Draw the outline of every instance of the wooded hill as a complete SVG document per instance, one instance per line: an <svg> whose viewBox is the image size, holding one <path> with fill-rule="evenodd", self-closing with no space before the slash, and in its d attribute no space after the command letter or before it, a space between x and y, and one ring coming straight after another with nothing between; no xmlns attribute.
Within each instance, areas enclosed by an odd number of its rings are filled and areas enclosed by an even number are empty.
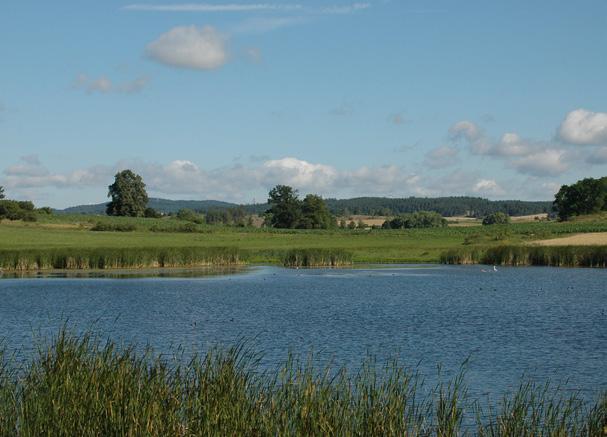
<svg viewBox="0 0 607 437"><path fill-rule="evenodd" d="M511 216L528 215L551 212L552 206L552 201L531 201L509 200L492 201L487 199L461 196L456 197L422 198L417 197L401 198L363 197L348 199L326 199L327 205L332 213L339 216L356 215L375 215L388 216L419 211L434 211L446 217L463 216L483 217L494 212L503 212ZM148 206L162 213L175 213L182 209L189 209L203 213L213 210L218 210L234 208L241 206L249 213L263 214L269 207L267 203L262 204L240 205L233 203L211 200L172 200L156 198L150 198ZM107 202L91 205L81 205L55 211L59 213L104 215Z"/></svg>

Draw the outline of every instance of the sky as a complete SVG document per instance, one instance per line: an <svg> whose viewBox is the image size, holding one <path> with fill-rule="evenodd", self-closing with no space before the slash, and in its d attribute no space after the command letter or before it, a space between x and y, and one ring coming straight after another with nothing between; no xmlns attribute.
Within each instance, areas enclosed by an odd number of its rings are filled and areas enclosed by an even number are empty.
<svg viewBox="0 0 607 437"><path fill-rule="evenodd" d="M105 201L114 173L129 168L143 176L150 196L174 199L214 199L245 203L266 201L268 190L277 184L292 185L302 194L317 193L327 197L386 196L390 197L468 195L497 199L551 200L559 187L585 177L599 177L607 174L607 1L441 1L373 0L353 2L342 0L238 0L207 2L158 0L50 1L4 0L0 6L0 182L8 196L58 208Z"/></svg>

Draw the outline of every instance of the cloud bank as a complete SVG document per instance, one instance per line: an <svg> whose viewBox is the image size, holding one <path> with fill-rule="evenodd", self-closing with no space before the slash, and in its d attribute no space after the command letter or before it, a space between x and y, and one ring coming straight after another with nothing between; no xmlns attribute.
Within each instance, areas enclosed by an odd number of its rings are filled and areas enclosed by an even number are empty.
<svg viewBox="0 0 607 437"><path fill-rule="evenodd" d="M499 196L505 194L496 181L480 178L470 174L451 176L449 180L426 180L418 174L403 167L388 165L373 167L364 166L351 170L342 170L323 163L314 163L291 157L263 161L246 166L242 164L207 170L188 160L176 160L163 164L140 161L121 161L113 165L82 168L60 173L52 172L45 167L36 156L22 157L19 162L4 169L0 183L13 192L32 192L36 190L53 189L69 190L94 188L103 190L111 183L116 172L128 168L142 175L149 191L157 195L173 197L190 197L202 199L218 199L239 202L249 202L253 196L265 196L270 188L278 184L290 185L305 193L316 193L329 197L350 197L364 195L375 195L399 197L414 196L461 195L466 194L488 196Z"/></svg>

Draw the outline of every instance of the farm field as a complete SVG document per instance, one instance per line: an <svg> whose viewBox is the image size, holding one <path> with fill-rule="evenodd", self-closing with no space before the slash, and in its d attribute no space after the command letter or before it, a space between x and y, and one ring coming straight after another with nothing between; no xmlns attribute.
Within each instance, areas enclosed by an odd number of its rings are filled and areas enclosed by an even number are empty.
<svg viewBox="0 0 607 437"><path fill-rule="evenodd" d="M200 225L171 218L153 219L77 215L41 215L38 222L31 223L3 221L0 225L0 251L43 253L50 250L63 249L86 250L121 249L156 250L170 248L226 248L237 249L246 255L246 261L253 263L280 263L286 251L293 249L334 249L346 251L352 254L352 261L359 263L432 263L439 262L443 253L454 250L465 250L503 245L517 245L563 237L585 238L583 234L593 235L587 238L594 241L596 233L607 232L607 221L601 216L562 223L556 222L541 222L513 223L509 225L452 227L427 229L391 230L374 229L358 230L290 230ZM115 232L110 229L128 227L129 232ZM93 231L101 224L111 231Z"/></svg>

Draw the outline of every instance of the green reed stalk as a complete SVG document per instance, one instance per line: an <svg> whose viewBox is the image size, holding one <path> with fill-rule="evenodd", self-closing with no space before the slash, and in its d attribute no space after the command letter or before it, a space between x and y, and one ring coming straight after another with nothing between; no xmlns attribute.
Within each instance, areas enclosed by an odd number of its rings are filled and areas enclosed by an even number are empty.
<svg viewBox="0 0 607 437"><path fill-rule="evenodd" d="M260 371L259 356L241 344L227 349L213 349L204 355L190 360L165 361L149 349L138 354L132 346L119 347L111 341L103 342L88 333L76 337L64 329L17 373L10 372L4 355L0 353L0 436L197 436L220 435L275 436L376 436L451 437L467 435L494 437L556 436L601 437L607 425L607 393L591 406L572 395L564 396L560 390L528 383L521 385L518 391L486 410L476 407L478 424L464 423L464 418L473 413L462 371L449 382L440 383L433 389L424 389L422 377L393 360L380 364L373 358L364 359L359 371L354 374L330 364L321 369L315 366L313 354L303 361L291 354L285 363L274 371Z"/></svg>

